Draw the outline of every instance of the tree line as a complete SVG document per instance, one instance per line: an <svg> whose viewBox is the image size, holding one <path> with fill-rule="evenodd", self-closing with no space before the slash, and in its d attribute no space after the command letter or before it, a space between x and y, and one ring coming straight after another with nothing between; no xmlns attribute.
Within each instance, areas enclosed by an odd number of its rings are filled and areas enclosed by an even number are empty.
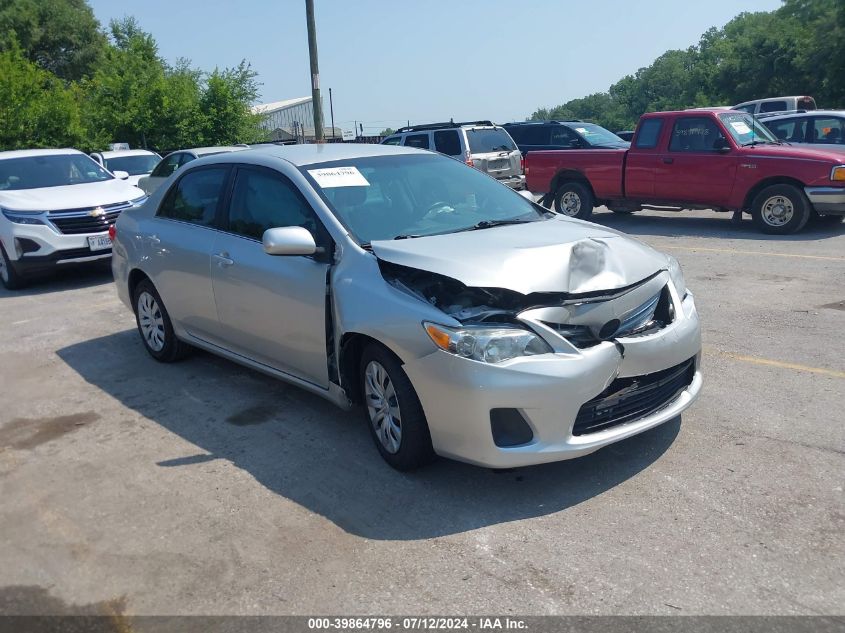
<svg viewBox="0 0 845 633"><path fill-rule="evenodd" d="M837 108L845 106L845 0L784 0L783 6L771 12L742 13L720 29L711 28L702 35L698 44L683 50L671 50L658 57L651 65L621 79L606 91L571 100L557 107L537 109L528 119L535 120L580 118L593 121L613 131L633 128L640 115L646 112L735 104L753 99L785 95L813 95L820 107Z"/></svg>
<svg viewBox="0 0 845 633"><path fill-rule="evenodd" d="M106 148L110 142L128 142L130 146L166 150L187 147L255 142L265 139L265 132L259 127L260 117L251 113L250 106L260 94L256 74L244 60L236 67L203 72L183 58L170 65L160 56L155 40L131 17L111 21L107 30L98 22L86 0L0 0L0 150L46 147L74 147L87 151Z"/></svg>

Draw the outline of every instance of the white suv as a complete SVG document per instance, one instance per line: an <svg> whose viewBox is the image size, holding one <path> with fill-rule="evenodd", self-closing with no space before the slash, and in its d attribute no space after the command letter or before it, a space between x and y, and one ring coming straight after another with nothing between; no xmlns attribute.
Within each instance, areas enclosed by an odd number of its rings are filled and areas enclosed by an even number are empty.
<svg viewBox="0 0 845 633"><path fill-rule="evenodd" d="M28 277L51 270L59 265L104 260L111 257L112 246L108 231L122 211L143 202L146 197L140 189L113 175L83 153L72 149L0 151L0 279L8 289L23 287Z"/></svg>
<svg viewBox="0 0 845 633"><path fill-rule="evenodd" d="M516 190L525 189L524 169L522 155L513 139L503 127L494 124L490 121L476 121L472 122L456 123L452 122L410 126L401 128L383 140L381 144L398 145L436 151L459 160L484 172Z"/></svg>

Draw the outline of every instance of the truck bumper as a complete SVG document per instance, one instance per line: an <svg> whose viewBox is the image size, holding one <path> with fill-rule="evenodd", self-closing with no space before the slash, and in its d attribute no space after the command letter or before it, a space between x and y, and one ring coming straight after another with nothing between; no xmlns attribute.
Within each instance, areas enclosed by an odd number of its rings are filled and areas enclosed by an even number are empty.
<svg viewBox="0 0 845 633"><path fill-rule="evenodd" d="M805 192L810 202L817 213L822 216L831 215L845 215L845 187L806 187Z"/></svg>

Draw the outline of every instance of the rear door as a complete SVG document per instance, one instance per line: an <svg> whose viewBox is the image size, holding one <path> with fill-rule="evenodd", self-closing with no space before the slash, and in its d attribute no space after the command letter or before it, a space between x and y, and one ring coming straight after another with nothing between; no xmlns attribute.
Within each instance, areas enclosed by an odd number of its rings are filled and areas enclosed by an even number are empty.
<svg viewBox="0 0 845 633"><path fill-rule="evenodd" d="M721 206L728 204L736 176L738 160L738 154L718 123L712 117L691 115L674 117L667 151L661 152L655 175L655 198L668 202L682 202ZM720 153L719 148L724 145L732 149L726 153Z"/></svg>
<svg viewBox="0 0 845 633"><path fill-rule="evenodd" d="M328 233L294 184L277 171L258 166L237 166L224 229L216 234L212 250L211 273L216 304L226 349L325 388L328 384L326 340L326 303L328 258L315 256L270 256L263 251L262 237L265 230L276 227L301 226L312 232L318 245L330 247Z"/></svg>
<svg viewBox="0 0 845 633"><path fill-rule="evenodd" d="M502 127L480 127L464 128L472 161L475 167L498 179L505 179L521 175L521 153L511 137Z"/></svg>
<svg viewBox="0 0 845 633"><path fill-rule="evenodd" d="M143 229L139 236L145 255L146 269L169 311L171 318L190 334L204 340L218 342L220 332L214 300L210 270L210 256L220 223L224 194L231 170L228 165L211 165L189 171L180 177L167 193L153 218L143 224Z"/></svg>

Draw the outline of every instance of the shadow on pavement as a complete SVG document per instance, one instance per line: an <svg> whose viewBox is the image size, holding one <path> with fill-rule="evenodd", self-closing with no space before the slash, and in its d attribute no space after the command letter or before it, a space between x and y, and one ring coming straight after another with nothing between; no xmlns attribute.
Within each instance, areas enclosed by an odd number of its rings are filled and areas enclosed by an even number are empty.
<svg viewBox="0 0 845 633"><path fill-rule="evenodd" d="M109 259L108 264L100 262L74 266L70 265L58 268L54 273L41 275L32 278L23 289L11 291L0 285L0 299L24 296L31 296L69 291L111 283L113 278Z"/></svg>
<svg viewBox="0 0 845 633"><path fill-rule="evenodd" d="M711 237L759 241L784 242L804 242L831 239L845 234L845 223L840 222L833 224L811 219L802 231L791 235L770 235L760 232L747 214L740 224L731 223L731 213L714 213L709 217L692 216L683 212L671 213L663 212L659 215L649 211L642 211L631 214L618 214L600 209L591 216L590 221L633 235L676 237Z"/></svg>
<svg viewBox="0 0 845 633"><path fill-rule="evenodd" d="M499 472L445 460L412 474L397 473L383 462L371 440L360 410L345 412L318 397L228 361L199 352L179 364L158 365L146 353L134 329L64 347L57 354L83 378L134 411L197 446L198 452L188 455L165 452L149 468L202 468L205 462L221 458L248 472L264 487L323 516L346 531L366 538L400 540L423 539L467 531L485 526L556 513L596 496L643 471L666 451L679 433L680 418L578 460Z"/></svg>

